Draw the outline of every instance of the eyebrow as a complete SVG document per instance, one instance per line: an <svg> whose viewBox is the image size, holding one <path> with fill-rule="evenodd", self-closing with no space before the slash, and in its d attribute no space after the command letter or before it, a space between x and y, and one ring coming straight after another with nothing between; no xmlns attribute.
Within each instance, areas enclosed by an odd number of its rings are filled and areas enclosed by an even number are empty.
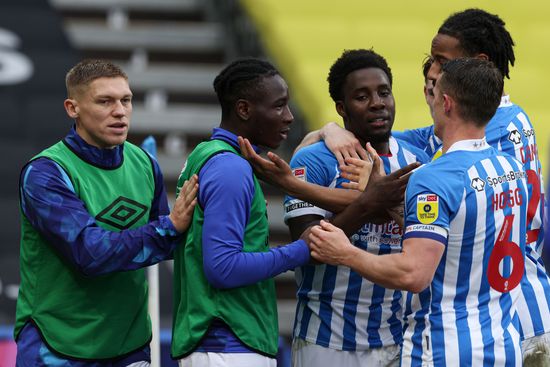
<svg viewBox="0 0 550 367"><path fill-rule="evenodd" d="M103 94L95 96L95 98L113 98L117 99L112 95L108 94ZM130 93L122 96L121 98L133 97L133 95L134 94Z"/></svg>

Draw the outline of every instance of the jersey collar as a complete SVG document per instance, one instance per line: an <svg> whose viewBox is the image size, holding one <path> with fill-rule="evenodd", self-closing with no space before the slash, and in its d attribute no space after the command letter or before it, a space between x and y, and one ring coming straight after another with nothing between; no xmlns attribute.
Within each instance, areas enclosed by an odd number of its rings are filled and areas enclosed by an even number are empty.
<svg viewBox="0 0 550 367"><path fill-rule="evenodd" d="M513 105L513 103L512 103L509 95L504 95L501 97L501 101L499 107L509 107Z"/></svg>
<svg viewBox="0 0 550 367"><path fill-rule="evenodd" d="M447 151L447 153L454 151L479 151L487 149L491 146L487 144L485 136L481 139L474 139L462 140L454 143Z"/></svg>
<svg viewBox="0 0 550 367"><path fill-rule="evenodd" d="M99 167L110 169L119 167L123 161L123 144L117 146L111 149L102 149L89 144L80 137L76 131L76 126L73 126L72 128L65 138L64 141L68 144L72 151L85 161Z"/></svg>
<svg viewBox="0 0 550 367"><path fill-rule="evenodd" d="M210 139L213 140L213 139L222 140L233 146L240 153L240 147L238 143L238 136L231 132L222 128L218 127L213 129L213 133ZM252 147L256 153L260 153L261 149L257 146L251 143Z"/></svg>

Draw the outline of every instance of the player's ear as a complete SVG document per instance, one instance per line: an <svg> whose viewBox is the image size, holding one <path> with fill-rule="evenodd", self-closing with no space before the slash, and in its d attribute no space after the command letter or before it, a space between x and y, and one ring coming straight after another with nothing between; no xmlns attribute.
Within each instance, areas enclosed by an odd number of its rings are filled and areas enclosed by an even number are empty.
<svg viewBox="0 0 550 367"><path fill-rule="evenodd" d="M337 112L341 117L345 119L347 116L346 114L344 105L342 101L336 101L335 105Z"/></svg>
<svg viewBox="0 0 550 367"><path fill-rule="evenodd" d="M79 113L79 109L77 101L74 99L67 98L64 102L64 106L67 114L70 118L74 119L78 118Z"/></svg>
<svg viewBox="0 0 550 367"><path fill-rule="evenodd" d="M443 102L444 112L447 114L449 114L451 110L454 103L453 98L446 94L443 94Z"/></svg>
<svg viewBox="0 0 550 367"><path fill-rule="evenodd" d="M251 107L251 105L249 101L244 99L240 99L236 101L235 106L236 113L238 117L242 120L246 121L250 119Z"/></svg>
<svg viewBox="0 0 550 367"><path fill-rule="evenodd" d="M484 53L481 53L477 55L476 54L475 58L480 59L485 61L489 61L489 59L488 55Z"/></svg>

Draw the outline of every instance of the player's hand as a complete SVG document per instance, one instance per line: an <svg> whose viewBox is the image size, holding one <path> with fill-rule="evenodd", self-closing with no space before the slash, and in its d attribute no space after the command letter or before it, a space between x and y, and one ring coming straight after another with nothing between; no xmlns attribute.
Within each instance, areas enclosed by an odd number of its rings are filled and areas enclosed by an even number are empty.
<svg viewBox="0 0 550 367"><path fill-rule="evenodd" d="M396 207L403 201L406 187L412 171L420 166L420 163L416 162L410 164L386 176L381 174L382 164L375 150L368 146L369 152L373 160L373 166L371 175L364 191L359 197L362 206L374 213L379 212L387 212L386 210Z"/></svg>
<svg viewBox="0 0 550 367"><path fill-rule="evenodd" d="M326 221L322 220L319 225L312 227L310 232L308 245L311 251L311 257L320 262L332 265L346 265L348 257L353 255L349 252L354 249L348 238L342 230Z"/></svg>
<svg viewBox="0 0 550 367"><path fill-rule="evenodd" d="M267 155L269 160L263 158L255 152L247 138L238 137L238 141L242 154L249 162L252 166L256 174L263 180L274 186L284 189L288 187L288 182L294 179L291 168L286 162L273 152L268 152Z"/></svg>
<svg viewBox="0 0 550 367"><path fill-rule="evenodd" d="M366 145L367 159L363 160L355 158L346 158L346 163L347 165L339 167L343 177L351 181L349 182L343 183L342 186L349 189L353 189L361 191L364 191L367 185L371 175L375 159L381 161L375 149L368 142ZM382 163L377 165L380 176L385 176L386 174Z"/></svg>
<svg viewBox="0 0 550 367"><path fill-rule="evenodd" d="M400 228L404 229L404 203L401 203L401 204L393 208L386 209L392 219L394 220L396 224L400 226Z"/></svg>
<svg viewBox="0 0 550 367"><path fill-rule="evenodd" d="M177 231L181 233L185 232L189 227L197 201L198 183L198 179L197 175L193 175L188 181L185 181L182 187L171 211L169 215L169 218Z"/></svg>
<svg viewBox="0 0 550 367"><path fill-rule="evenodd" d="M336 122L328 122L320 131L321 136L327 146L337 159L340 166L346 165L346 158L354 158L366 160L368 159L367 153L353 133L341 127Z"/></svg>
<svg viewBox="0 0 550 367"><path fill-rule="evenodd" d="M340 171L342 177L350 181L342 183L342 187L355 190L364 191L369 181L372 170L373 164L372 160L363 160L355 158L345 158L346 165L339 167Z"/></svg>
<svg viewBox="0 0 550 367"><path fill-rule="evenodd" d="M300 236L300 239L305 241L309 248L309 243L310 239L309 238L311 231L314 226L310 226L305 229ZM310 258L309 265L320 265L321 263L311 257Z"/></svg>

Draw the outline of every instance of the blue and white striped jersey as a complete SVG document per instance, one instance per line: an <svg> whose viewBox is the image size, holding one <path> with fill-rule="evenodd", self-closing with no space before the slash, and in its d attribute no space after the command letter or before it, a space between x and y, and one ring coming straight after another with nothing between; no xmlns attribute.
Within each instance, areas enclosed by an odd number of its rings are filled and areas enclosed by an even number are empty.
<svg viewBox="0 0 550 367"><path fill-rule="evenodd" d="M363 278L348 267L325 265L308 265L296 269L295 274L298 287L297 295L298 301L293 336L321 346L339 350L353 351L398 344L402 342L402 292L383 288ZM294 175L309 182L328 187L340 187L345 180L340 176L337 160L322 141L298 151L291 161ZM401 251L402 229L393 221L383 225L365 224L351 239L354 245L372 253L382 255ZM420 150L390 137L390 146L391 156L382 157L385 171L389 173L416 161L423 163L428 161L427 155ZM285 197L285 220L311 214L329 218L331 213L307 203L291 197Z"/></svg>
<svg viewBox="0 0 550 367"><path fill-rule="evenodd" d="M392 135L399 140L404 141L414 146L419 147L424 150L429 157L434 157L441 149L442 143L440 139L435 135L434 131L434 127L435 126L431 125L424 128L401 131L392 131Z"/></svg>
<svg viewBox="0 0 550 367"><path fill-rule="evenodd" d="M544 228L543 223L545 204L544 186L534 129L527 115L521 107L512 103L509 96L503 96L500 105L495 114L486 127L486 135L487 143L498 150L512 155L522 163L527 176L529 195L527 226L528 245L526 249L526 273L521 286L522 292L518 305L518 311L521 327L521 334L524 339L550 332L550 281L540 255L544 245ZM431 149L434 139L428 139L423 143L412 138L419 136L429 136L433 131L433 125L416 130L408 130L400 134L413 135L407 140L412 142L421 149Z"/></svg>
<svg viewBox="0 0 550 367"><path fill-rule="evenodd" d="M494 147L515 157L522 163L527 175L529 195L527 218L527 240L525 270L525 276L522 281L521 288L522 292L517 305L521 328L520 332L524 339L550 332L550 280L540 256L544 245L544 227L543 222L545 205L544 187L541 164L538 156L538 152L534 129L527 115L522 108L512 103L508 96L504 96L498 109L486 128L487 142Z"/></svg>
<svg viewBox="0 0 550 367"><path fill-rule="evenodd" d="M404 239L419 237L438 240L446 247L430 286L418 294L408 293L405 309L405 321L402 366L420 366L424 363L431 363L435 366L518 366L522 365L519 328L515 305L519 296L524 269L528 196L526 175L520 162L508 155L499 152L482 139L458 141L441 157L412 174L406 193Z"/></svg>

